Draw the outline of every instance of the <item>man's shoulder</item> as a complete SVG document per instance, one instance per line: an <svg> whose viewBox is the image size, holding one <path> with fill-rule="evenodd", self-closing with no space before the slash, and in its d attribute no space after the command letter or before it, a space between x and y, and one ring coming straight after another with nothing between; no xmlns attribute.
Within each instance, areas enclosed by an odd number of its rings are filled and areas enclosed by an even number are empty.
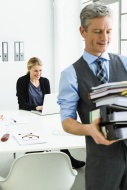
<svg viewBox="0 0 127 190"><path fill-rule="evenodd" d="M124 59L127 59L127 56L125 55L112 53L109 53L110 56L117 57Z"/></svg>
<svg viewBox="0 0 127 190"><path fill-rule="evenodd" d="M124 65L127 65L127 56L126 55L118 54L109 53L110 59L112 58L112 60L117 59L121 61Z"/></svg>
<svg viewBox="0 0 127 190"><path fill-rule="evenodd" d="M73 63L73 65L77 64L81 64L79 63L84 62L83 56L81 56L78 60Z"/></svg>
<svg viewBox="0 0 127 190"><path fill-rule="evenodd" d="M65 72L70 72L74 70L74 65L79 63L83 58L84 57L80 57L79 59L72 64L67 67L62 71Z"/></svg>
<svg viewBox="0 0 127 190"><path fill-rule="evenodd" d="M125 55L123 55L119 54L118 56L120 57L118 58L125 59L127 60L127 56Z"/></svg>
<svg viewBox="0 0 127 190"><path fill-rule="evenodd" d="M70 65L63 70L62 73L63 74L72 74L74 71L74 67L72 63L71 65Z"/></svg>
<svg viewBox="0 0 127 190"><path fill-rule="evenodd" d="M123 55L119 55L119 57L123 64L127 71L127 56Z"/></svg>

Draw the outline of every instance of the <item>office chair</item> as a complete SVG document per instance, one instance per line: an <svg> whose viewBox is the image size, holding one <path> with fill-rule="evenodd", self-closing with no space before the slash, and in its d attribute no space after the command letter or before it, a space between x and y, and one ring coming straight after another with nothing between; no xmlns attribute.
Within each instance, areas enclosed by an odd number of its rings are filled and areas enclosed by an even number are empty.
<svg viewBox="0 0 127 190"><path fill-rule="evenodd" d="M77 174L76 170L72 169L70 158L64 153L60 152L42 152L44 153L39 153L27 154L20 157L16 159L12 165L9 173L7 177L6 178L0 177L0 188L3 190L29 190L27 189L34 190L70 190L75 180Z"/></svg>

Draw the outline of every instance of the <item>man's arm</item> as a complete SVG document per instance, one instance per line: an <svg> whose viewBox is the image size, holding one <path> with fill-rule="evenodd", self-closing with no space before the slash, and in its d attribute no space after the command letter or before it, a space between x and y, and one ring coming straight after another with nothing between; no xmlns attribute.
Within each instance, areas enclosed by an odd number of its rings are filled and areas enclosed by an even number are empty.
<svg viewBox="0 0 127 190"><path fill-rule="evenodd" d="M70 118L68 118L62 121L62 123L63 128L66 132L76 135L87 136L91 136L97 144L110 145L115 142L117 141L111 141L107 140L99 130L99 127L98 126L100 122L100 118L97 119L92 122L94 123L88 124L82 124L74 119Z"/></svg>
<svg viewBox="0 0 127 190"><path fill-rule="evenodd" d="M99 125L100 119L96 119L93 123L89 124L82 124L75 119L77 118L76 113L77 103L79 99L78 92L77 94L78 88L77 79L75 71L73 67L71 66L64 72L62 72L60 82L59 94L58 98L58 102L60 106L61 110L60 111L63 129L67 132L72 134L84 136L91 136L97 144L100 144L109 145L117 141L111 141L107 140L99 130Z"/></svg>

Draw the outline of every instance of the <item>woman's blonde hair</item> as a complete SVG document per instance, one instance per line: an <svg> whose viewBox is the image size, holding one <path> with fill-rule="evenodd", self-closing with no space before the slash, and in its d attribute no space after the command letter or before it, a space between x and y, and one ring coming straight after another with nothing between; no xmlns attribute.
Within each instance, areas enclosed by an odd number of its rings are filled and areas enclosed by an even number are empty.
<svg viewBox="0 0 127 190"><path fill-rule="evenodd" d="M37 65L42 66L42 62L39 58L35 57L32 57L32 59L31 57L27 63L27 70L28 68L27 74L28 74L30 69L34 66Z"/></svg>

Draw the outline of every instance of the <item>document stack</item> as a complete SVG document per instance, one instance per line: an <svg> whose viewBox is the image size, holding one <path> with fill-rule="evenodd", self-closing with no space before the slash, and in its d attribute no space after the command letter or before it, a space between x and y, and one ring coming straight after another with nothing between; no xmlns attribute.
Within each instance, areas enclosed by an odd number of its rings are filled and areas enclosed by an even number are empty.
<svg viewBox="0 0 127 190"><path fill-rule="evenodd" d="M90 92L89 94L89 98L94 104L95 102L95 107L90 112L90 122L94 122L92 121L99 117L101 118L100 129L103 134L108 140L112 140L119 139L119 140L123 139L127 139L127 81L122 81L124 82L117 82L107 83L100 85L96 87L92 87Z"/></svg>

